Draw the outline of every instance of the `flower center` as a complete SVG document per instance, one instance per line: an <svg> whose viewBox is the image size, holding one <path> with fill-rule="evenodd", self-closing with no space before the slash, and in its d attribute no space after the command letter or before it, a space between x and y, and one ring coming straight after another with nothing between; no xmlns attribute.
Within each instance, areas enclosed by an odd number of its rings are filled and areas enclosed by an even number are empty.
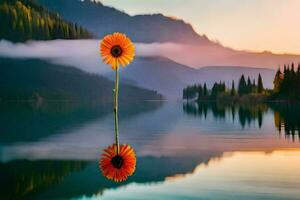
<svg viewBox="0 0 300 200"><path fill-rule="evenodd" d="M118 45L116 45L111 48L111 53L113 57L117 57L121 56L122 52L122 48Z"/></svg>
<svg viewBox="0 0 300 200"><path fill-rule="evenodd" d="M123 163L123 161L124 161L122 157L118 155L116 155L116 156L112 158L111 162L112 164L115 168L120 169L122 167Z"/></svg>

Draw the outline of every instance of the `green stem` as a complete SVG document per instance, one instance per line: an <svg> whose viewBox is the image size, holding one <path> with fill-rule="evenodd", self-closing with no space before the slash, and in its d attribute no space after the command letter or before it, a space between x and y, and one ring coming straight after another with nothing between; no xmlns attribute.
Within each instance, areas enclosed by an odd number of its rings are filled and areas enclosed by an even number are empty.
<svg viewBox="0 0 300 200"><path fill-rule="evenodd" d="M119 154L119 142L118 125L118 96L119 84L118 67L118 63L115 70L115 81L114 98L114 120L115 136L115 143L117 147L117 154Z"/></svg>

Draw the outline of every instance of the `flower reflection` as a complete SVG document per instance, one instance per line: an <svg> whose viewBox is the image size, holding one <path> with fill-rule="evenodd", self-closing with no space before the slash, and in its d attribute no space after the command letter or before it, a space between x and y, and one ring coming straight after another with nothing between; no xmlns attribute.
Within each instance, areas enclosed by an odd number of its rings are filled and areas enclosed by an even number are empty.
<svg viewBox="0 0 300 200"><path fill-rule="evenodd" d="M115 144L110 146L105 149L99 164L99 166L104 176L109 179L118 182L124 181L130 176L134 173L136 165L136 157L133 148L126 144L120 145L120 151L121 152L117 153L117 147Z"/></svg>

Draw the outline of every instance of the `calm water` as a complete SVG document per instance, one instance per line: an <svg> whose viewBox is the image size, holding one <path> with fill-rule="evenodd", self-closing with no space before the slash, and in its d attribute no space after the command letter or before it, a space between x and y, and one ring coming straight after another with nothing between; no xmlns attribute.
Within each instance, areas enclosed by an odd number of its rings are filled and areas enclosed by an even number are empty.
<svg viewBox="0 0 300 200"><path fill-rule="evenodd" d="M300 107L296 106L263 105L253 106L225 106L213 104L200 104L176 102L145 102L120 105L120 135L121 143L127 143L134 147L138 156L136 173L125 182L120 184L106 180L98 170L98 161L101 149L114 143L112 105L95 105L64 103L49 103L41 105L29 104L0 104L0 199L72 199L77 200L102 199L106 200L123 199L162 199L166 200L183 199L228 200L243 199L300 199L300 145L299 141Z"/></svg>

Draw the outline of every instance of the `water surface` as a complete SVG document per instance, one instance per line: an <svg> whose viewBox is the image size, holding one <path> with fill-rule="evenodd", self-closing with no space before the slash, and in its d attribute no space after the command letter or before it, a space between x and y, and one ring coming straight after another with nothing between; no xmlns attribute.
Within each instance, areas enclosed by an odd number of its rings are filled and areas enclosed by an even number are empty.
<svg viewBox="0 0 300 200"><path fill-rule="evenodd" d="M1 104L0 123L0 193L1 199L161 199L300 199L300 154L299 131L300 121L298 114L300 110L298 106L263 105L247 106L227 106L215 104L202 104L175 102L144 102L123 104L120 109L120 143L127 143L134 147L138 156L136 173L128 181L121 183L114 183L105 179L98 170L98 161L101 149L113 143L113 114L110 105L66 103L47 103L40 105L25 103Z"/></svg>

